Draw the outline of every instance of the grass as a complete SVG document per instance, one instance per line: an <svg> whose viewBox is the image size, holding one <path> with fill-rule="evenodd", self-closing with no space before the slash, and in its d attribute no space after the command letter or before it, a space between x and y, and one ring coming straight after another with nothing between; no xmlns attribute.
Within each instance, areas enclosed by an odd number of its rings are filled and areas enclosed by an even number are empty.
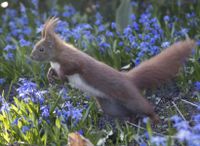
<svg viewBox="0 0 200 146"><path fill-rule="evenodd" d="M0 145L7 145L18 143L22 145L30 144L35 145L66 145L68 141L68 134L77 131L85 137L89 139L94 145L107 145L112 146L130 145L147 146L154 145L158 146L163 145L189 145L196 146L200 143L199 102L200 98L199 87L196 82L200 81L200 66L199 62L200 54L199 45L197 47L195 52L186 63L177 77L172 82L157 89L144 91L144 95L156 106L156 110L163 121L155 127L147 118L142 119L136 124L112 118L106 115L99 109L94 97L90 97L66 84L57 83L51 86L48 82L46 76L49 64L45 63L42 64L32 61L29 56L34 45L40 38L40 29L47 18L56 15L61 20L56 30L66 41L99 60L117 69L129 66L133 67L145 60L157 54L174 42L184 39L188 37L196 39L198 43L200 39L200 27L199 29L200 15L199 11L200 5L199 1L195 1L185 4L186 1L175 1L181 3L168 3L163 0L163 4L153 1L147 2L133 1L130 5L128 0L116 12L115 16L100 15L105 13L102 4L90 13L85 12L79 13L79 9L75 9L68 3L63 3L59 1L55 8L49 8L47 12L41 13L36 0L24 3L10 2L9 7L1 10L0 12L3 17L0 21L2 25L0 29L0 105ZM122 13L130 16L123 19L123 24L119 24L122 17L120 11L127 11ZM117 23L114 22L115 18Z"/></svg>

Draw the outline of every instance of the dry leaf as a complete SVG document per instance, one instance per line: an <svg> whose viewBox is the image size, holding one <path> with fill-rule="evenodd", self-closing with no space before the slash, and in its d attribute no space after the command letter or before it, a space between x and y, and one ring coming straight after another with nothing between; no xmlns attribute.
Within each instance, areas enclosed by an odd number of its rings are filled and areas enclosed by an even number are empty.
<svg viewBox="0 0 200 146"><path fill-rule="evenodd" d="M89 140L85 138L77 132L73 133L69 133L68 136L68 146L94 146Z"/></svg>

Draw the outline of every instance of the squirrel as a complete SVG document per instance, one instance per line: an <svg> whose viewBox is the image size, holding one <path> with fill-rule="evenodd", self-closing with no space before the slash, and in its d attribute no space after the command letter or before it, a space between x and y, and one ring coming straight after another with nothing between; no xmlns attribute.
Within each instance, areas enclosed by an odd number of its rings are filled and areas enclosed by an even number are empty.
<svg viewBox="0 0 200 146"><path fill-rule="evenodd" d="M157 55L148 60L141 63L141 64L127 72L121 72L93 58L87 54L79 50L72 45L64 42L54 31L54 29L60 19L52 17L45 22L42 32L42 38L35 45L31 53L31 59L42 62L47 60L51 65L47 74L48 81L51 81L53 75L57 75L60 80L69 82L73 86L90 95L96 97L97 101L100 105L101 108L105 113L115 117L127 117L133 120L138 115L144 115L149 117L154 123L158 123L160 120L159 116L155 112L153 106L149 101L142 96L141 90L155 86L174 77L180 67L186 58L190 55L191 51L195 46L195 41L188 39L174 44Z"/></svg>

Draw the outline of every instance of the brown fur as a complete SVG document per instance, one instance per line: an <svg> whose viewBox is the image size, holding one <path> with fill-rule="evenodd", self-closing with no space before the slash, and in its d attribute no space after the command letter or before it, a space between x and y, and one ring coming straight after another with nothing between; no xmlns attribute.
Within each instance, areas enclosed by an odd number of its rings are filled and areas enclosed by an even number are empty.
<svg viewBox="0 0 200 146"><path fill-rule="evenodd" d="M187 57L191 54L191 50L195 47L195 42L192 40L187 39L189 40L179 42L174 44L168 48L166 49L156 56L148 60L143 62L139 65L130 71L126 73L127 75L134 84L136 86L140 89L145 89L155 87L167 81L175 76L179 69L179 68L183 63Z"/></svg>
<svg viewBox="0 0 200 146"><path fill-rule="evenodd" d="M40 61L51 61L59 63L62 66L57 74L61 80L66 80L66 75L72 75L76 73L80 75L84 80L87 84L100 91L106 96L102 97L96 97L104 112L113 116L122 117L129 117L134 118L136 114L142 115L146 115L150 117L154 122L158 122L159 118L154 112L153 107L141 94L138 88L140 89L144 83L148 83L149 86L151 86L155 83L156 85L159 77L153 75L152 76L153 72L160 76L160 79L164 80L171 77L176 72L177 68L184 58L189 55L190 51L184 51L189 50L193 47L190 41L181 42L177 45L172 46L172 48L176 48L177 52L175 51L178 56L176 58L174 52L171 48L164 51L159 55L141 64L142 67L139 66L127 73L122 73L99 61L98 61L93 58L70 45L64 42L55 34L53 29L57 23L58 19L54 18L47 21L44 28L42 38L35 46L33 50L31 55L32 59ZM173 73L163 73L166 68L173 71ZM45 50L41 52L39 48L45 48ZM149 82L144 80L143 77L148 80L151 80ZM143 76L137 74L139 73L143 73ZM135 75L139 78L137 79L132 75ZM166 60L171 59L171 62ZM152 72L145 72L149 70ZM179 53L184 55L178 55ZM173 61L177 61L174 64Z"/></svg>

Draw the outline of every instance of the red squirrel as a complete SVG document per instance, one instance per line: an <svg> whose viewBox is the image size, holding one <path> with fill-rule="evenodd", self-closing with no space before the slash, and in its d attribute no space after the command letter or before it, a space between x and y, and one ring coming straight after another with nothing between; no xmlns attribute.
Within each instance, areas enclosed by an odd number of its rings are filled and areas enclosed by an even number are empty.
<svg viewBox="0 0 200 146"><path fill-rule="evenodd" d="M134 119L136 115L147 115L153 122L157 123L160 119L155 112L153 106L141 95L141 89L150 88L157 85L162 81L166 81L174 76L185 59L190 55L191 51L195 46L195 42L192 40L181 41L174 44L156 56L142 63L128 72L120 72L105 64L93 58L87 54L77 49L73 46L63 41L54 31L54 29L59 19L57 18L51 18L46 21L42 34L41 40L37 42L32 51L31 56L32 59L38 61L48 61L51 65L47 74L48 81L50 81L53 74L56 74L60 80L64 81L68 80L71 85L95 97L99 103L103 111L111 116L120 117L128 117Z"/></svg>

